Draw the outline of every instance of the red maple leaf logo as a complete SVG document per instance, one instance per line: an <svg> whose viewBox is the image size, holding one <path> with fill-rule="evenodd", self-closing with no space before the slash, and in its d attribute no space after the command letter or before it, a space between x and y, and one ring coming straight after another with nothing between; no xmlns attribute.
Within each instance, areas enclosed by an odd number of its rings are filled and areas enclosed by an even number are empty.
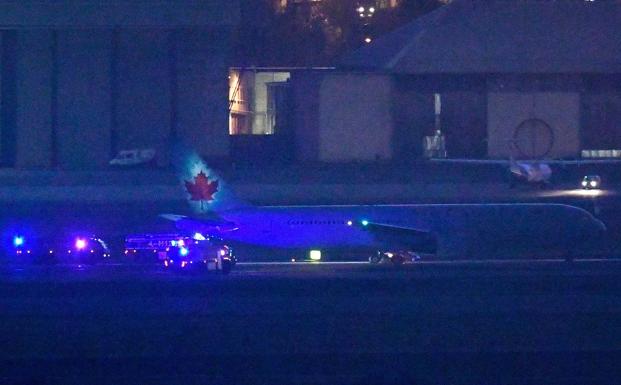
<svg viewBox="0 0 621 385"><path fill-rule="evenodd" d="M219 183L218 180L210 181L206 174L202 170L194 177L194 184L190 181L185 181L185 186L187 191L190 195L190 200L195 201L200 201L201 209L203 209L203 202L206 201L208 202L214 200L213 195L218 191L218 187Z"/></svg>

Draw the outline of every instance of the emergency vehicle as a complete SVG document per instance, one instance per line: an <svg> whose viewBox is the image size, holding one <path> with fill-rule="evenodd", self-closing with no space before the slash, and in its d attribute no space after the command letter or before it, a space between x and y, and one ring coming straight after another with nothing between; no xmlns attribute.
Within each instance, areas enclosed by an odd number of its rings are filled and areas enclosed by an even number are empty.
<svg viewBox="0 0 621 385"><path fill-rule="evenodd" d="M9 258L10 263L39 264L91 264L102 263L111 258L111 253L105 241L94 235L84 235L66 234L44 235L29 233L25 234L19 233L12 236L10 242L10 246L6 247L6 240L3 239L3 245L0 247Z"/></svg>
<svg viewBox="0 0 621 385"><path fill-rule="evenodd" d="M168 233L156 234L139 234L127 236L125 240L125 255L135 261L150 262L150 261L160 263L167 269L203 269L228 274L236 262L231 248L215 238L207 238L197 233L192 236L181 234L174 234Z"/></svg>

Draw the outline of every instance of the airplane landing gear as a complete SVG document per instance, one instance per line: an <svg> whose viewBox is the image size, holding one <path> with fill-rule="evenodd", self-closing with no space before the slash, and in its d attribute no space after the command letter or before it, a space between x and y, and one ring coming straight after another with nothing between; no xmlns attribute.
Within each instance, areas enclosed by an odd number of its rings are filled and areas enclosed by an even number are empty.
<svg viewBox="0 0 621 385"><path fill-rule="evenodd" d="M395 265L401 265L405 263L405 259L403 254L399 253L395 253L391 258L391 262Z"/></svg>
<svg viewBox="0 0 621 385"><path fill-rule="evenodd" d="M413 262L419 260L420 256L416 253L407 251L408 252L397 252L379 251L369 257L369 262L372 264L387 263L391 263L395 265L401 265L408 261L412 261Z"/></svg>
<svg viewBox="0 0 621 385"><path fill-rule="evenodd" d="M379 264L382 260L383 253L382 253L378 251L378 252L374 254L369 257L369 262L372 264Z"/></svg>

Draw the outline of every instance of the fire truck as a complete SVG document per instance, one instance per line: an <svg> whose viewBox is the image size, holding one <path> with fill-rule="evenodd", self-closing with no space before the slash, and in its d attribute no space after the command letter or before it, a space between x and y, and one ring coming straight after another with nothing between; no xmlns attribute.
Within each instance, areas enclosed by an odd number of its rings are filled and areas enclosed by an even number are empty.
<svg viewBox="0 0 621 385"><path fill-rule="evenodd" d="M157 234L136 234L127 236L125 240L125 257L136 262L156 262L161 264L167 269L188 270L192 269L196 270L200 269L228 274L236 263L236 259L231 248L223 243L218 239L210 237L205 237L200 234L189 235L168 233Z"/></svg>

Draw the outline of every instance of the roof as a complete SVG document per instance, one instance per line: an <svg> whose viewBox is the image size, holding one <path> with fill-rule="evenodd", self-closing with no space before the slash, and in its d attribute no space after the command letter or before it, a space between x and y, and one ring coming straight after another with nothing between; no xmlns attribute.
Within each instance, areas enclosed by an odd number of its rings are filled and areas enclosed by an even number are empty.
<svg viewBox="0 0 621 385"><path fill-rule="evenodd" d="M0 0L0 29L17 28L48 27L72 27L85 28L118 27L172 27L195 26L219 26L238 25L240 15L239 0L80 0Z"/></svg>
<svg viewBox="0 0 621 385"><path fill-rule="evenodd" d="M615 0L546 0L456 0L451 3L417 19L410 23L343 57L340 65L347 68L368 69L411 74L456 73L621 73L621 0Z"/></svg>

